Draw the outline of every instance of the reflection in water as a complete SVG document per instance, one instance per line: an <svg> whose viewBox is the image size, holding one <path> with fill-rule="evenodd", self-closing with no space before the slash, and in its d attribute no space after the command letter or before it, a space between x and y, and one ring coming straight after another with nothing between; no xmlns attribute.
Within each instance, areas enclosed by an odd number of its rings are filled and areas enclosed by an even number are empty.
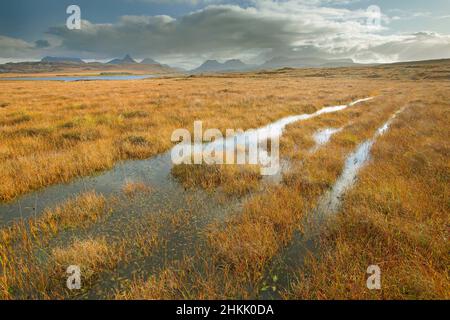
<svg viewBox="0 0 450 320"><path fill-rule="evenodd" d="M203 238L199 236L207 224L215 220L221 220L231 213L240 211L245 198L239 199L220 199L220 190L213 195L201 190L187 190L171 176L172 163L170 151L146 160L134 160L116 164L113 169L98 175L78 179L70 183L51 186L23 196L13 203L0 205L0 225L4 225L18 219L38 216L46 208L54 207L65 200L85 191L93 190L106 196L114 196L119 201L111 201L109 205L113 207L113 215L85 230L70 230L61 233L55 242L67 244L70 237L89 236L106 236L112 242L135 233L136 227L150 215L160 212L167 212L175 216L184 212L190 212L190 223L180 230L169 234L164 234L166 241L164 246L152 255L134 259L131 263L120 264L113 272L115 277L131 278L137 274L147 275L156 273L163 266L172 261L193 253L191 251L202 243ZM321 114L339 111L368 99L363 99L348 105L324 108L312 114L306 114L284 118L257 130L260 134L249 137L269 138L271 134L281 134L287 125L295 122L312 118ZM88 293L91 298L105 297L104 293L114 289L118 284L109 272L104 272ZM152 191L134 198L128 198L122 194L122 188L127 181L143 183L151 187ZM281 167L287 167L290 163L281 161ZM242 136L235 136L236 141L242 141ZM282 176L274 176L275 183Z"/></svg>
<svg viewBox="0 0 450 320"><path fill-rule="evenodd" d="M196 154L202 153L206 151L210 154L212 153L220 155L225 155L228 151L235 152L235 151L244 150L245 159L252 159L253 155L255 160L249 164L258 164L267 169L276 167L275 163L279 164L277 170L268 170L268 174L264 173L265 176L275 175L280 176L280 163L278 163L279 154L277 151L274 155L274 148L271 155L267 150L267 146L270 140L272 146L278 149L279 144L274 141L279 141L287 125L314 118L323 114L332 113L343 110L356 104L368 101L373 99L373 97L368 98L359 99L347 105L341 105L337 106L325 107L311 114L304 114L285 117L266 126L253 130L249 130L243 133L237 134L230 137L220 138L208 143L196 143L188 150L184 154L184 159L190 160ZM173 158L179 158L179 152L185 144L184 141L173 149ZM251 150L255 150L258 145L257 154L250 154ZM333 131L330 136L335 133Z"/></svg>
<svg viewBox="0 0 450 320"><path fill-rule="evenodd" d="M347 157L342 174L337 180L331 190L323 196L319 203L317 210L317 213L323 215L336 213L339 209L341 199L344 193L353 185L356 180L357 175L360 170L366 163L369 159L370 155L370 151L377 138L387 132L392 122L399 113L403 111L403 108L392 115L392 117L381 127L377 131L373 138L366 141L359 145L355 151Z"/></svg>
<svg viewBox="0 0 450 320"><path fill-rule="evenodd" d="M132 160L117 164L112 170L93 176L78 179L67 184L54 185L25 195L12 203L0 204L0 226L18 219L39 215L46 208L53 207L67 199L87 190L93 190L106 196L120 193L126 180L142 182L151 186L159 192L155 194L165 194L166 203L168 207L171 201L178 202L179 198L177 194L184 191L183 187L172 178L170 173L172 169L171 151L155 156L146 160ZM244 135L238 135L228 138L241 143L257 138L258 143L268 139L274 134L281 135L286 126L295 122L312 118L324 114L340 111L361 102L367 101L374 98L365 98L353 102L348 105L326 107L314 113L285 117L273 123L253 131ZM206 143L204 149L208 146L227 146L227 139Z"/></svg>
<svg viewBox="0 0 450 320"><path fill-rule="evenodd" d="M325 128L327 129L320 130L316 132L313 136L313 138L316 144L313 148L311 148L310 152L314 152L324 145L327 144L333 135L343 130L341 129L343 128Z"/></svg>
<svg viewBox="0 0 450 320"><path fill-rule="evenodd" d="M357 176L361 168L367 163L370 158L370 151L376 141L379 137L387 132L392 122L396 116L405 109L403 108L394 113L389 120L380 127L372 138L360 144L346 159L343 171L331 189L320 198L317 206L304 220L302 233L295 231L288 247L283 250L274 260L273 264L267 271L266 282L270 283L272 274L276 274L279 279L277 283L271 283L274 286L280 286L280 289L287 289L292 280L288 277L300 269L307 255L317 251L317 236L320 232L320 228L327 221L327 217L338 212L340 208L342 198L346 191L350 189L356 181ZM262 294L264 298L280 298L279 291L269 291Z"/></svg>

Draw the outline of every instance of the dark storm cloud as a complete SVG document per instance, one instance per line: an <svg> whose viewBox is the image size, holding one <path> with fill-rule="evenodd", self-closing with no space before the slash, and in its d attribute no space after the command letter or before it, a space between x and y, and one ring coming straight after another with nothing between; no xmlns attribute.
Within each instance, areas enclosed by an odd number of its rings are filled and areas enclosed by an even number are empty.
<svg viewBox="0 0 450 320"><path fill-rule="evenodd" d="M391 19L383 14L381 26L368 23L370 17L366 9L350 9L340 6L329 6L330 3L343 3L349 1L280 1L262 0L251 2L253 6L223 5L211 5L175 18L167 15L149 15L143 16L131 15L121 16L113 23L95 23L84 19L81 30L69 30L63 25L48 28L47 35L51 40L44 49L44 42L33 44L7 37L6 45L2 44L0 38L0 57L20 52L21 55L33 53L37 54L44 50L71 56L78 55L84 58L111 58L129 53L138 58L151 57L167 63L175 62L192 66L207 58L223 59L240 58L249 62L259 62L277 55L305 57L316 56L341 58L349 57L366 62L384 62L405 59L409 60L442 57L450 57L450 41L448 36L433 33L415 34L389 34L387 29Z"/></svg>
<svg viewBox="0 0 450 320"><path fill-rule="evenodd" d="M38 40L36 41L35 42L35 47L38 48L46 48L50 47L50 45L49 41L45 40Z"/></svg>
<svg viewBox="0 0 450 320"><path fill-rule="evenodd" d="M299 33L289 30L286 21L282 18L266 18L259 16L257 12L248 11L237 7L210 7L195 13L176 19L166 16L147 17L143 16L125 16L120 19L117 24L100 25L84 21L80 31L73 32L63 27L50 28L49 34L55 35L63 39L62 46L68 49L97 52L115 55L122 54L126 51L136 55L146 54L155 55L180 53L191 54L205 54L217 51L230 52L252 49L277 48L283 48L290 45Z"/></svg>

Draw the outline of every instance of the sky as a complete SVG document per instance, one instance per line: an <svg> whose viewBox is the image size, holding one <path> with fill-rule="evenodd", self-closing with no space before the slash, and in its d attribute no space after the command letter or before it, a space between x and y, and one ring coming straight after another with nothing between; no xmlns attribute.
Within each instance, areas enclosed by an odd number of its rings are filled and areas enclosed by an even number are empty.
<svg viewBox="0 0 450 320"><path fill-rule="evenodd" d="M0 63L38 60L47 55L58 56L79 57L89 61L102 61L130 54L136 59L150 58L178 67L193 68L209 58L223 61L230 59L240 59L247 63L257 64L279 56L292 58L319 57L331 59L350 58L357 62L390 62L450 58L450 1L446 0L278 0L66 0L15 0L0 2ZM78 5L81 10L81 30L72 30L66 27L66 21L69 16L66 12L68 5Z"/></svg>

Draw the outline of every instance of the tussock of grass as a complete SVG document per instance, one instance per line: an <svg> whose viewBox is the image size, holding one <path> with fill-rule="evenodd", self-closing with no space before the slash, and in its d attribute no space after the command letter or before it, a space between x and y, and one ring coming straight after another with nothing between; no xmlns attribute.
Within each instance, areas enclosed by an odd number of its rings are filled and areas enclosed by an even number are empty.
<svg viewBox="0 0 450 320"><path fill-rule="evenodd" d="M122 188L123 193L129 197L133 197L138 194L143 194L152 192L152 187L141 182L135 182L129 181L124 184Z"/></svg>
<svg viewBox="0 0 450 320"><path fill-rule="evenodd" d="M35 83L20 83L26 90L16 90L17 83L0 82L0 101L6 101L7 107L0 109L0 160L0 200L9 200L29 190L109 168L120 159L143 158L170 148L170 135L175 128L191 128L193 120L204 119L204 127L253 129L287 115L313 112L325 105L343 104L358 98L377 95L377 99L335 114L330 114L289 126L281 144L283 157L292 159L290 171L284 174L282 184L250 196L239 213L194 233L205 241L180 260L165 261L159 272L147 278L128 279L114 297L121 299L220 299L258 297L261 282L271 262L292 239L294 229L302 230L301 222L324 192L331 187L341 172L346 156L365 140L401 106L411 105L395 122L389 132L378 140L373 149L372 162L362 170L354 189L346 195L341 212L323 231L318 255L309 257L305 267L291 276L298 278L284 294L286 298L340 299L449 298L448 255L448 154L448 83L425 81L418 86L415 82L382 80L342 79L358 69L341 69L340 71L326 70L326 78L317 78L317 70L286 70L256 75L252 77L235 75L122 83L47 84L53 95L42 93ZM131 257L146 257L167 240L162 233L191 230L193 218L189 213L177 212L136 221L123 233L128 235L121 240L88 236L49 248L50 240L61 230L92 226L108 213L106 198L89 193L65 203L27 224L20 222L0 232L0 298L63 298L72 297L65 289L65 267L69 264L80 264L89 286L101 272L115 269L119 260L129 264ZM209 190L221 190L231 195L240 196L258 188L260 174L250 167L206 166L176 166L171 173L187 187L199 187ZM312 133L324 127L343 127L342 131L334 135L328 144L314 153L305 152L312 146ZM382 291L368 291L365 285L367 265L378 264L382 271ZM410 76L410 70L377 68L370 77L386 73L386 77L403 78ZM130 196L146 191L140 183L128 183L122 190Z"/></svg>
<svg viewBox="0 0 450 320"><path fill-rule="evenodd" d="M88 239L81 240L75 239L68 247L59 247L52 249L51 256L52 261L55 266L53 272L53 277L60 278L63 282L68 276L64 273L70 265L75 265L80 267L83 285L85 288L89 287L89 283L95 275L98 275L102 269L114 267L123 256L124 252L124 246L116 247L107 242L105 238L94 239L90 238Z"/></svg>
<svg viewBox="0 0 450 320"><path fill-rule="evenodd" d="M295 226L295 221L299 220L302 214L303 204L299 196L293 196L287 188L283 187L270 189L270 193L254 197L246 203L243 212L227 221L224 227L216 226L208 233L208 239L213 252L223 259L224 263L230 264L236 275L248 277L254 280L260 276L264 265L275 253L282 246L288 242Z"/></svg>
<svg viewBox="0 0 450 320"><path fill-rule="evenodd" d="M88 239L84 240L73 241L73 244L67 248L63 248L59 247L52 250L53 260L59 265L66 267L70 265L79 265L84 269L82 274L93 274L92 270L102 263L110 250L105 239L100 239L96 240Z"/></svg>
<svg viewBox="0 0 450 320"><path fill-rule="evenodd" d="M39 291L43 298L49 293L46 288L51 280L49 274L53 274L53 270L48 270L48 266L43 265L42 258L36 255L36 251L46 247L51 239L60 231L71 228L87 227L96 222L108 213L105 198L93 192L87 192L67 201L54 209L48 209L38 218L30 218L27 222L19 221L7 228L0 230L1 243L0 248L1 265L0 282L0 297L6 299L14 296L19 297L24 294L34 294Z"/></svg>
<svg viewBox="0 0 450 320"><path fill-rule="evenodd" d="M297 79L291 81L283 76L251 77L238 75L230 78L212 77L196 77L187 82L182 79L161 79L149 81L60 83L47 82L44 91L40 82L13 82L3 81L0 85L0 99L8 108L0 108L0 160L0 201L9 201L26 192L60 182L67 182L76 177L89 175L98 171L110 169L116 162L126 159L142 159L168 150L172 145L170 138L173 130L180 128L191 129L194 121L199 119L203 120L205 128L217 128L223 131L228 128L256 128L288 115L312 112L325 105L333 104L339 101L350 101L356 91L363 96L368 96L376 85L369 82L360 82L349 80L331 80L326 83L318 79ZM342 90L343 86L351 86L352 91ZM298 88L303 88L300 95Z"/></svg>
<svg viewBox="0 0 450 320"><path fill-rule="evenodd" d="M44 230L47 228L54 231L83 226L87 226L97 221L106 214L106 199L101 195L99 195L94 192L88 192L67 201L62 205L54 209L46 209L41 218L37 220L36 225L39 229Z"/></svg>
<svg viewBox="0 0 450 320"><path fill-rule="evenodd" d="M129 284L125 290L120 291L115 294L114 299L123 300L163 300L176 299L176 297L180 297L179 291L184 285L183 278L173 270L165 269L157 276L152 276L148 279L136 279Z"/></svg>
<svg viewBox="0 0 450 320"><path fill-rule="evenodd" d="M257 190L261 177L259 165L209 165L205 164L199 165L194 165L180 164L182 165L177 165L172 168L172 175L178 179L186 188L200 187L209 191L212 191L219 187L228 195L242 196L252 191Z"/></svg>
<svg viewBox="0 0 450 320"><path fill-rule="evenodd" d="M448 203L444 200L449 198L448 177L449 168L448 157L450 149L446 138L449 134L448 125L448 103L443 92L436 89L434 97L424 96L414 97L411 107L399 116L388 133L375 144L372 154L372 163L361 171L356 187L345 196L342 210L324 231L318 256L310 257L304 270L299 271L298 280L291 291L286 293L287 298L306 299L448 299L450 295L448 244ZM368 290L366 286L366 268L374 264L380 266L382 274L382 290ZM428 103L421 103L426 99Z"/></svg>
<svg viewBox="0 0 450 320"><path fill-rule="evenodd" d="M4 245L9 245L14 243L15 241L20 240L24 243L30 241L39 241L44 240L62 230L70 228L86 227L98 220L108 213L106 207L106 200L103 196L99 195L94 192L87 192L68 200L59 206L53 209L46 209L41 216L35 219L30 217L29 222L19 221L7 228L0 230L0 238Z"/></svg>
<svg viewBox="0 0 450 320"><path fill-rule="evenodd" d="M178 291L171 291L171 297L179 298L187 295L191 298L249 298L258 296L258 289L269 263L291 240L294 230L302 231L301 220L311 211L320 195L331 186L342 169L345 156L352 151L356 144L372 136L374 132L392 113L398 105L395 98L390 104L383 104L379 101L371 103L369 111L352 118L352 122L324 148L315 154L303 153L300 158L302 162L295 165L284 177L282 185L270 188L264 193L252 196L245 204L242 212L233 216L223 223L215 223L209 227L206 236L208 246L207 250L200 250L194 258L202 262L195 267L203 270L203 274L186 276L184 268L170 275L178 285ZM286 133L287 141L294 139L303 133L298 129L292 134L290 126ZM300 126L319 126L324 121L328 121L326 116ZM347 143L348 131L358 139L353 144ZM142 281L135 282L136 290L145 285ZM196 286L191 290L186 290L189 285ZM190 264L187 268L195 268ZM404 98L399 96L398 100Z"/></svg>

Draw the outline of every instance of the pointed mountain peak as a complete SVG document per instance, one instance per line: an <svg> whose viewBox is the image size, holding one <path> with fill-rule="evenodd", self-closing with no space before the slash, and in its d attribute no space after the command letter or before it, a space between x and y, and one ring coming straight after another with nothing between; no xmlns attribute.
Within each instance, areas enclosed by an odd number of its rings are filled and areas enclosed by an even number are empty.
<svg viewBox="0 0 450 320"><path fill-rule="evenodd" d="M144 59L139 63L144 64L153 65L155 64L160 65L160 63L151 58L146 58Z"/></svg>
<svg viewBox="0 0 450 320"><path fill-rule="evenodd" d="M128 54L122 59L123 63L138 63Z"/></svg>
<svg viewBox="0 0 450 320"><path fill-rule="evenodd" d="M128 54L122 59L114 59L108 62L108 64L136 64L137 62Z"/></svg>

